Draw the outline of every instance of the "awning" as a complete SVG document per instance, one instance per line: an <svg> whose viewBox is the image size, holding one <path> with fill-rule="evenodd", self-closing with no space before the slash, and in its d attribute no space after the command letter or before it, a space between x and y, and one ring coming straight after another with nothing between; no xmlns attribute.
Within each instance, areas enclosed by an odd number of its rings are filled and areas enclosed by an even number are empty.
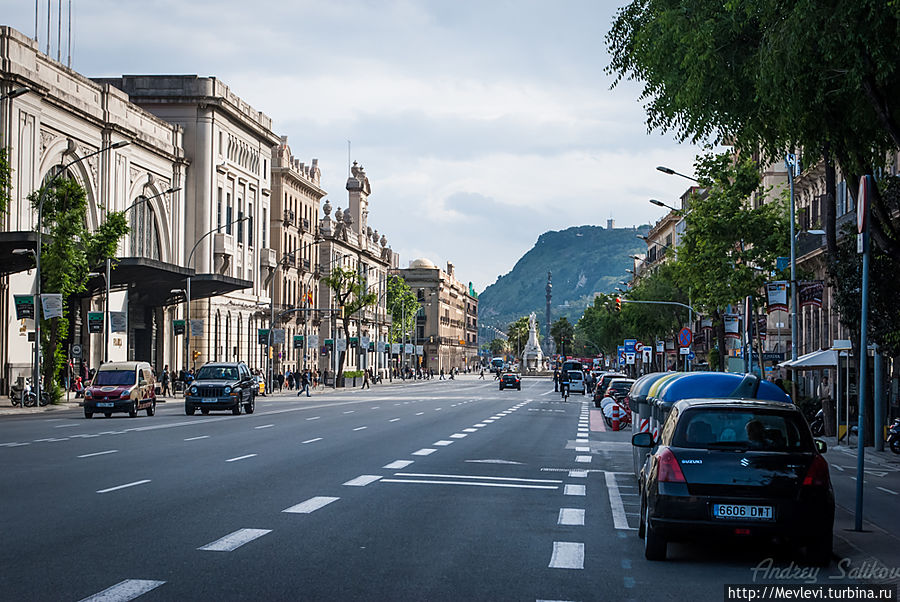
<svg viewBox="0 0 900 602"><path fill-rule="evenodd" d="M206 273L204 274L196 274L191 279L191 295L192 299L200 299L212 297L229 293L239 290L250 288L253 286L253 282L248 280L241 279L213 273Z"/></svg>
<svg viewBox="0 0 900 602"><path fill-rule="evenodd" d="M821 350L809 353L799 357L797 360L790 360L778 364L779 367L785 367L794 370L808 370L824 368L837 368L838 352L829 348L828 350Z"/></svg>
<svg viewBox="0 0 900 602"><path fill-rule="evenodd" d="M33 255L13 255L13 249L26 249L34 251L37 245L37 233L33 231L12 231L10 232L0 232L0 275L5 275L25 271L35 266Z"/></svg>

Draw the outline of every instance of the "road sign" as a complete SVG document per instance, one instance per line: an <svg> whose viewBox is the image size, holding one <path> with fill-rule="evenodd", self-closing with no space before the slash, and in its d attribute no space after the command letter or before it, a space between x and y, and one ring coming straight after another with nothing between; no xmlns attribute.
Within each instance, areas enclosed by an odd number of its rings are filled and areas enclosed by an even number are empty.
<svg viewBox="0 0 900 602"><path fill-rule="evenodd" d="M639 352L638 353L642 352L642 351L644 347L643 343L638 341L635 345L635 352Z"/></svg>
<svg viewBox="0 0 900 602"><path fill-rule="evenodd" d="M859 187L857 197L857 219L858 233L862 234L866 227L866 222L868 215L868 206L870 201L871 189L872 185L870 181L871 177L863 175L860 179Z"/></svg>
<svg viewBox="0 0 900 602"><path fill-rule="evenodd" d="M652 362L652 356L653 350L649 346L645 346L642 350L642 362L647 364Z"/></svg>
<svg viewBox="0 0 900 602"><path fill-rule="evenodd" d="M693 361L694 360L696 356L694 352L692 351L691 351L687 354L687 358L689 361Z"/></svg>
<svg viewBox="0 0 900 602"><path fill-rule="evenodd" d="M82 350L82 345L76 343L71 346L71 354L73 358L80 358L82 354L83 348Z"/></svg>
<svg viewBox="0 0 900 602"><path fill-rule="evenodd" d="M679 351L680 355L689 355L691 352L690 348L686 347L682 347Z"/></svg>
<svg viewBox="0 0 900 602"><path fill-rule="evenodd" d="M638 340L634 339L625 339L624 342L624 348L627 353L635 353L635 346Z"/></svg>
<svg viewBox="0 0 900 602"><path fill-rule="evenodd" d="M626 352L626 363L629 365L635 365L636 353L632 352Z"/></svg>
<svg viewBox="0 0 900 602"><path fill-rule="evenodd" d="M656 349L657 353L664 353L665 349L665 342L663 341L657 341L656 344Z"/></svg>
<svg viewBox="0 0 900 602"><path fill-rule="evenodd" d="M679 331L678 336L678 342L681 347L690 347L692 340L692 333L690 329L685 327Z"/></svg>

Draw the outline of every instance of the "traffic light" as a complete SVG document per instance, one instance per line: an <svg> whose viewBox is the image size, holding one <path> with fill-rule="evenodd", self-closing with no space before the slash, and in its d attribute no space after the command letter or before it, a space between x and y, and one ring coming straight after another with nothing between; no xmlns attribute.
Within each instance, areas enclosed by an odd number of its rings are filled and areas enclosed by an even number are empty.
<svg viewBox="0 0 900 602"><path fill-rule="evenodd" d="M199 350L194 350L192 353L193 360L195 360L195 361L200 357L201 353Z"/></svg>
<svg viewBox="0 0 900 602"><path fill-rule="evenodd" d="M615 302L615 309L616 313L621 312L622 306L622 300L620 297L616 297Z"/></svg>

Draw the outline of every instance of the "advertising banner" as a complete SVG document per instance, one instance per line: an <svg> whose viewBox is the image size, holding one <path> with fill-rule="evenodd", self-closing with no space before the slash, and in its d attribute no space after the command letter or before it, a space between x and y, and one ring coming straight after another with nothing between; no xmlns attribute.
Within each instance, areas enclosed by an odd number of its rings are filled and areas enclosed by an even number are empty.
<svg viewBox="0 0 900 602"><path fill-rule="evenodd" d="M774 311L788 311L787 296L787 281L777 281L766 284L767 296L767 312L771 313Z"/></svg>
<svg viewBox="0 0 900 602"><path fill-rule="evenodd" d="M370 337L366 336L362 336L360 337L359 338L359 345L361 349L365 350L369 350L370 348L370 341L371 343Z"/></svg>
<svg viewBox="0 0 900 602"><path fill-rule="evenodd" d="M16 314L16 320L27 319L34 319L34 299L32 295L14 295Z"/></svg>
<svg viewBox="0 0 900 602"><path fill-rule="evenodd" d="M95 334L102 333L104 329L104 312L88 312L88 323L89 333Z"/></svg>
<svg viewBox="0 0 900 602"><path fill-rule="evenodd" d="M192 337L202 337L204 332L203 319L190 319L190 331Z"/></svg>
<svg viewBox="0 0 900 602"><path fill-rule="evenodd" d="M712 330L713 328L712 318L702 318L701 321L701 329L704 330Z"/></svg>
<svg viewBox="0 0 900 602"><path fill-rule="evenodd" d="M740 337L740 327L739 329L740 317L736 314L726 314L724 317L725 334L726 338L739 339Z"/></svg>
<svg viewBox="0 0 900 602"><path fill-rule="evenodd" d="M261 327L258 331L258 345L267 345L269 340L269 329L263 329Z"/></svg>
<svg viewBox="0 0 900 602"><path fill-rule="evenodd" d="M111 332L127 332L127 312L109 312L110 320L110 328Z"/></svg>
<svg viewBox="0 0 900 602"><path fill-rule="evenodd" d="M41 295L42 310L43 318L48 319L62 317L62 295L60 294L47 293Z"/></svg>
<svg viewBox="0 0 900 602"><path fill-rule="evenodd" d="M756 338L758 330L760 339L767 339L767 333L768 315L763 315L761 316L756 316L755 323L751 322L751 338Z"/></svg>
<svg viewBox="0 0 900 602"><path fill-rule="evenodd" d="M408 342L405 346L405 354L410 355L414 353L414 345Z"/></svg>
<svg viewBox="0 0 900 602"><path fill-rule="evenodd" d="M283 345L285 342L285 329L272 329L272 344L274 345L278 344Z"/></svg>
<svg viewBox="0 0 900 602"><path fill-rule="evenodd" d="M335 339L335 351L339 353L342 352L346 352L347 348L347 339Z"/></svg>
<svg viewBox="0 0 900 602"><path fill-rule="evenodd" d="M415 352L417 356L421 356L424 355L424 346L422 345L417 345L415 349L417 350Z"/></svg>
<svg viewBox="0 0 900 602"><path fill-rule="evenodd" d="M824 281L820 280L815 280L811 281L799 281L798 286L799 304L801 308L811 306L821 308L824 290Z"/></svg>
<svg viewBox="0 0 900 602"><path fill-rule="evenodd" d="M319 337L320 336L311 334L308 338L308 347L313 348L315 348L319 346Z"/></svg>
<svg viewBox="0 0 900 602"><path fill-rule="evenodd" d="M359 345L359 338L357 337L350 337L350 346L353 347L358 347Z"/></svg>
<svg viewBox="0 0 900 602"><path fill-rule="evenodd" d="M186 329L185 320L173 320L173 334L177 336L178 335L184 335Z"/></svg>
<svg viewBox="0 0 900 602"><path fill-rule="evenodd" d="M303 349L304 339L303 335L295 335L293 338L293 348L296 349Z"/></svg>

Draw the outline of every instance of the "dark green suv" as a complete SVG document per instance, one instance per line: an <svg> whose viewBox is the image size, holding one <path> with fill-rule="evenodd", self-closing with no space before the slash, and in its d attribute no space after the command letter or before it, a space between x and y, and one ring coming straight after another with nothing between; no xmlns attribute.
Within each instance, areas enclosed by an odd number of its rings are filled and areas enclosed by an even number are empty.
<svg viewBox="0 0 900 602"><path fill-rule="evenodd" d="M206 364L199 369L194 380L184 393L185 413L192 416L198 408L203 414L207 414L212 410L230 410L235 415L240 415L242 406L247 415L255 411L255 397L258 391L258 384L244 362L212 362Z"/></svg>

